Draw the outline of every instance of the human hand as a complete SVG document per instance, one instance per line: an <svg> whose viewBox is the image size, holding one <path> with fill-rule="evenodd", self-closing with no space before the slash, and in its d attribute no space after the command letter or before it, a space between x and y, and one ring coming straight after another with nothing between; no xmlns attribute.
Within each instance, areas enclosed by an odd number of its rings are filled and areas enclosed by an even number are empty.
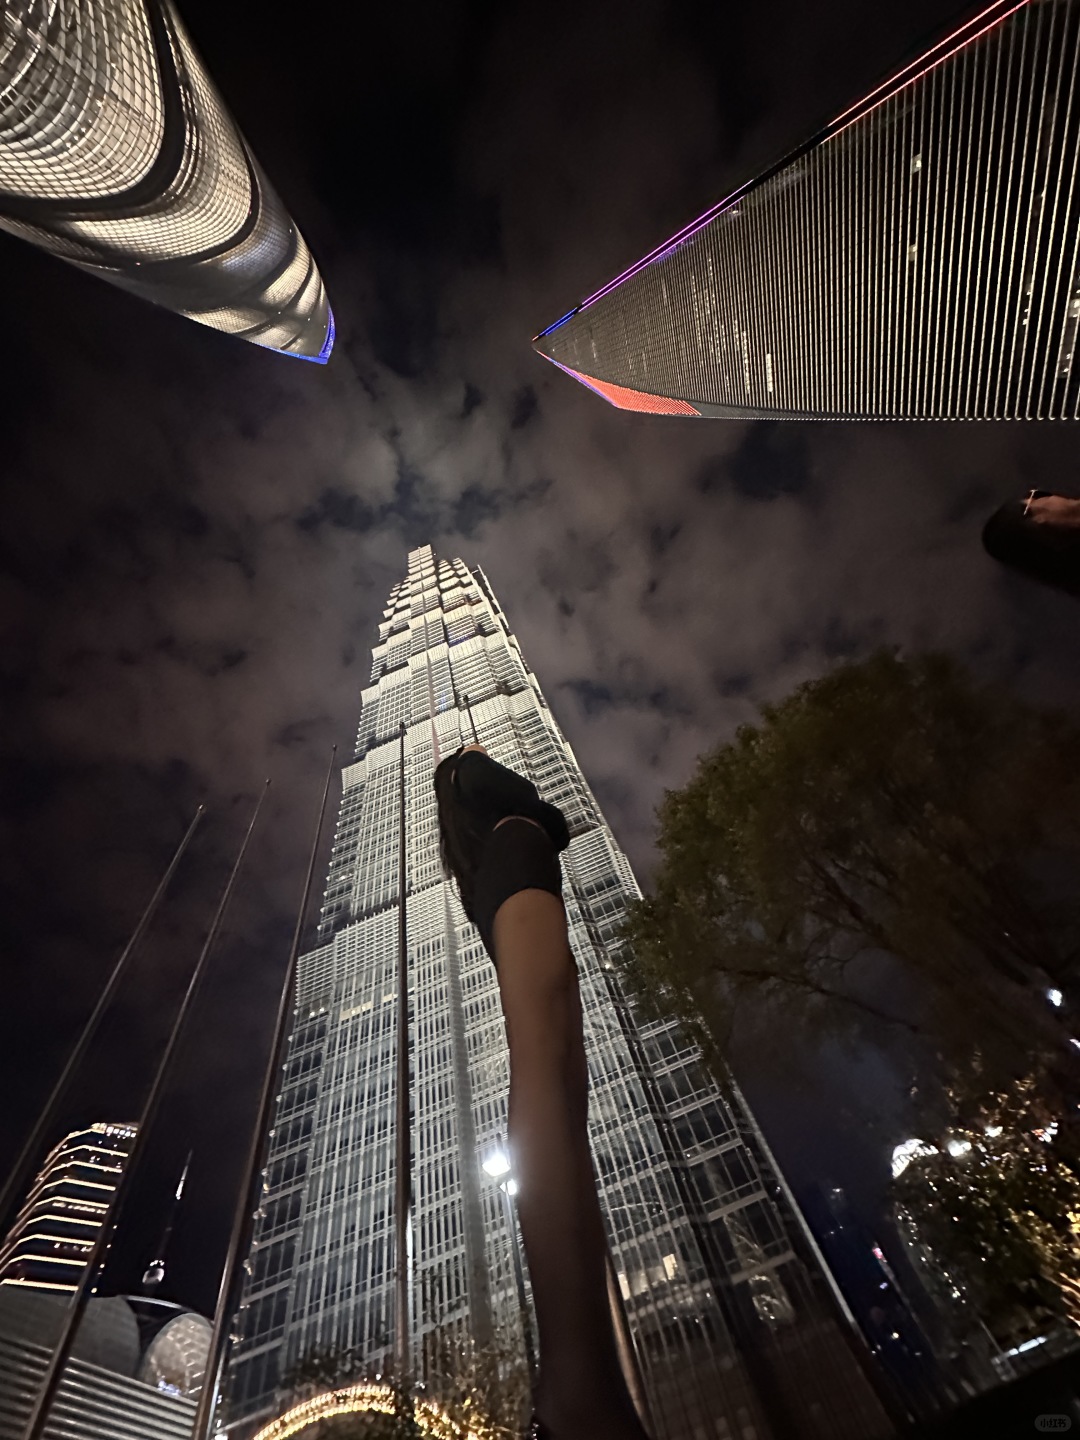
<svg viewBox="0 0 1080 1440"><path fill-rule="evenodd" d="M1024 513L1027 518L1037 524L1044 524L1069 528L1080 528L1080 499L1071 498L1055 494L1036 495L1033 491L1025 503Z"/></svg>

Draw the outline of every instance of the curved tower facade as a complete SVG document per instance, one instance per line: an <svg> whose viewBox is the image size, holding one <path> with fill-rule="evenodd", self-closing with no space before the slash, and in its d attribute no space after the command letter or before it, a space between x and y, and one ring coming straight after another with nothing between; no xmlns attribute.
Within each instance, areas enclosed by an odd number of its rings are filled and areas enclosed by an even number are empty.
<svg viewBox="0 0 1080 1440"><path fill-rule="evenodd" d="M1080 6L1072 0L996 0L763 175L737 189L534 338L537 351L618 408L692 418L975 419L1075 419L1080 417L1080 185Z"/></svg>
<svg viewBox="0 0 1080 1440"><path fill-rule="evenodd" d="M499 1187L506 1130L507 1054L494 969L440 864L432 774L439 759L477 735L495 758L528 775L567 815L573 840L563 859L570 934L580 973L590 1071L590 1134L617 1279L653 1411L657 1440L871 1440L889 1429L846 1345L828 1279L735 1086L722 1092L674 1024L638 1024L620 988L617 927L628 897L637 893L634 877L483 573L422 548L410 554L407 576L391 593L379 631L353 759L343 771L343 793L322 912L319 945L301 958L296 1017L272 1131L265 1189L227 1386L227 1421L238 1436L284 1409L311 1357L334 1357L342 1385L389 1371L394 1331L394 1098L401 780L404 773L411 1092L414 1121L412 1342L420 1377L438 1388L437 1360L445 1345L524 1348L524 1308L516 1274L517 1222Z"/></svg>
<svg viewBox="0 0 1080 1440"><path fill-rule="evenodd" d="M74 1291L97 1236L137 1132L133 1126L110 1123L97 1123L66 1136L48 1156L10 1230L0 1246L0 1284L63 1292Z"/></svg>
<svg viewBox="0 0 1080 1440"><path fill-rule="evenodd" d="M282 353L325 363L333 344L334 326L323 282L305 241L256 162L195 52L169 0L9 0L0 18L0 227L122 288L201 323Z"/></svg>

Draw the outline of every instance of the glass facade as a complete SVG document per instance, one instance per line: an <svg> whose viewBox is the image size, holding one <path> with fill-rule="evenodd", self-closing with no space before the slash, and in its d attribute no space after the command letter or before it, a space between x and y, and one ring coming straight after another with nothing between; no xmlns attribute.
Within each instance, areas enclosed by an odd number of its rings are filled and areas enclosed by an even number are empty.
<svg viewBox="0 0 1080 1440"><path fill-rule="evenodd" d="M495 758L526 774L567 816L573 840L563 859L571 941L580 969L591 1083L591 1140L618 1282L655 1416L657 1440L765 1440L786 1436L865 1440L890 1431L846 1343L829 1281L734 1083L721 1090L673 1023L637 1024L620 988L616 929L636 882L483 574L424 547L410 554L407 578L393 589L381 623L353 761L347 766L316 948L301 958L296 1018L283 1075L245 1295L227 1381L227 1419L238 1435L281 1412L290 1399L290 1373L307 1357L330 1349L353 1357L341 1381L373 1379L392 1364L394 1112L400 753L399 729L404 721L411 1100L414 1117L414 1349L422 1378L447 1338L484 1345L495 1335L523 1346L523 1319L515 1273L516 1220L485 1164L504 1146L508 1058L494 970L440 865L432 774L438 760L477 735Z"/></svg>
<svg viewBox="0 0 1080 1440"><path fill-rule="evenodd" d="M98 1123L67 1135L48 1156L0 1249L0 1285L15 1285L37 1289L65 1292L74 1290L97 1237L135 1137L134 1126Z"/></svg>
<svg viewBox="0 0 1080 1440"><path fill-rule="evenodd" d="M133 293L219 330L281 352L325 363L334 342L333 322L321 276L301 235L261 171L203 67L168 0L14 0L4 5L0 33L0 226Z"/></svg>
<svg viewBox="0 0 1080 1440"><path fill-rule="evenodd" d="M1075 352L1080 314L1080 94L1080 7L1070 0L997 0L765 174L743 186L536 337L536 350L619 408L692 417L780 418L1075 419L1080 415L1080 369Z"/></svg>

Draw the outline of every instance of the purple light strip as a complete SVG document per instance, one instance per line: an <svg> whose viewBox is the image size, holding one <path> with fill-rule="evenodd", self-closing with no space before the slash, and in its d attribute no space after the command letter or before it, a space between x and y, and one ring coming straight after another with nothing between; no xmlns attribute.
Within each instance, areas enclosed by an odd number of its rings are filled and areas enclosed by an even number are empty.
<svg viewBox="0 0 1080 1440"><path fill-rule="evenodd" d="M321 349L318 355L305 355L294 351L280 350L276 352L311 363L326 364L333 349L336 336L336 328L333 313L328 306L328 330Z"/></svg>
<svg viewBox="0 0 1080 1440"><path fill-rule="evenodd" d="M565 314L565 315L533 337L534 342L546 336L566 323L575 315L580 307L575 307L570 311Z"/></svg>
<svg viewBox="0 0 1080 1440"><path fill-rule="evenodd" d="M662 258L668 253L691 238L720 214L732 207L757 181L750 181L713 206L700 217L685 227L600 289L581 302L577 310L582 310L592 305L644 268Z"/></svg>
<svg viewBox="0 0 1080 1440"><path fill-rule="evenodd" d="M592 305L639 272L691 238L726 210L732 208L748 191L776 175L821 143L833 138L900 90L912 84L923 75L1027 5L1032 0L1016 0L1009 6L1007 0L996 1L935 45L927 52L845 111L822 130L757 178L744 184L584 300L574 311L535 337L539 340L577 313ZM997 10L1004 10L942 56L938 52ZM921 66L913 76L909 73ZM928 64L932 56L938 57Z"/></svg>
<svg viewBox="0 0 1080 1440"><path fill-rule="evenodd" d="M831 125L839 125L856 111L867 105L878 95L887 98L883 93L894 94L949 57L959 49L977 39L988 30L1028 4L1031 0L1016 0L1009 6L1007 0L994 0L994 2L959 26L922 55L884 82L862 100L851 106L833 121ZM969 35L945 55L939 55L931 64L931 57L969 30L978 25L983 26L975 34ZM993 11L1002 9L1003 4L1008 6L1004 13L982 24ZM918 71L903 84L899 83L914 70Z"/></svg>
<svg viewBox="0 0 1080 1440"><path fill-rule="evenodd" d="M333 349L336 338L336 326L333 312L328 304L328 326L327 335L319 356L322 363L326 363Z"/></svg>
<svg viewBox="0 0 1080 1440"><path fill-rule="evenodd" d="M620 408L615 406L610 398L601 391L580 373L547 355L542 355L545 359L589 389L614 408Z"/></svg>

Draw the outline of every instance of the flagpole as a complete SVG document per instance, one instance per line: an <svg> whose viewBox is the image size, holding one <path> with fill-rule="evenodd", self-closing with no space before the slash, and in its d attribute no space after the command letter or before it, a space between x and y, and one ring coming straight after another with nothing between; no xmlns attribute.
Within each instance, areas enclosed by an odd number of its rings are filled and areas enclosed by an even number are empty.
<svg viewBox="0 0 1080 1440"><path fill-rule="evenodd" d="M200 804L172 858L125 946L54 1087L0 1191L0 1235L15 1198L24 1194L34 1166L42 1148L54 1131L60 1105L74 1076L79 1069L136 951L151 922L195 831L205 812L205 805Z"/></svg>
<svg viewBox="0 0 1080 1440"><path fill-rule="evenodd" d="M297 967L337 750L334 744L326 776L282 988L258 1108L219 1287L207 1360L191 1440L205 1440L209 1436L219 1398L229 1342L229 1330L241 1297L244 1264L250 1247L255 1215L260 1203L269 1139L279 1079L295 1003Z"/></svg>
<svg viewBox="0 0 1080 1440"><path fill-rule="evenodd" d="M409 1015L407 933L407 867L405 747L406 725L402 720L399 731L399 874L397 976L395 1178L395 1375L403 1408L408 1414L412 1411L411 1372L411 1318L412 1264L411 1209L412 1198L411 1169L412 1164L409 1093Z"/></svg>
<svg viewBox="0 0 1080 1440"><path fill-rule="evenodd" d="M270 782L268 779L256 805L186 990L139 1119L131 1151L121 1170L97 1236L74 1292L65 1311L59 1335L41 1381L22 1435L22 1440L41 1440L66 1365L71 1353L78 1329L112 1238L123 1202L130 1190L131 1179L146 1148L183 1029L205 975L209 957L215 943Z"/></svg>
<svg viewBox="0 0 1080 1440"><path fill-rule="evenodd" d="M472 730L474 744L479 744L479 738L468 695L462 695L462 700L467 712Z"/></svg>

